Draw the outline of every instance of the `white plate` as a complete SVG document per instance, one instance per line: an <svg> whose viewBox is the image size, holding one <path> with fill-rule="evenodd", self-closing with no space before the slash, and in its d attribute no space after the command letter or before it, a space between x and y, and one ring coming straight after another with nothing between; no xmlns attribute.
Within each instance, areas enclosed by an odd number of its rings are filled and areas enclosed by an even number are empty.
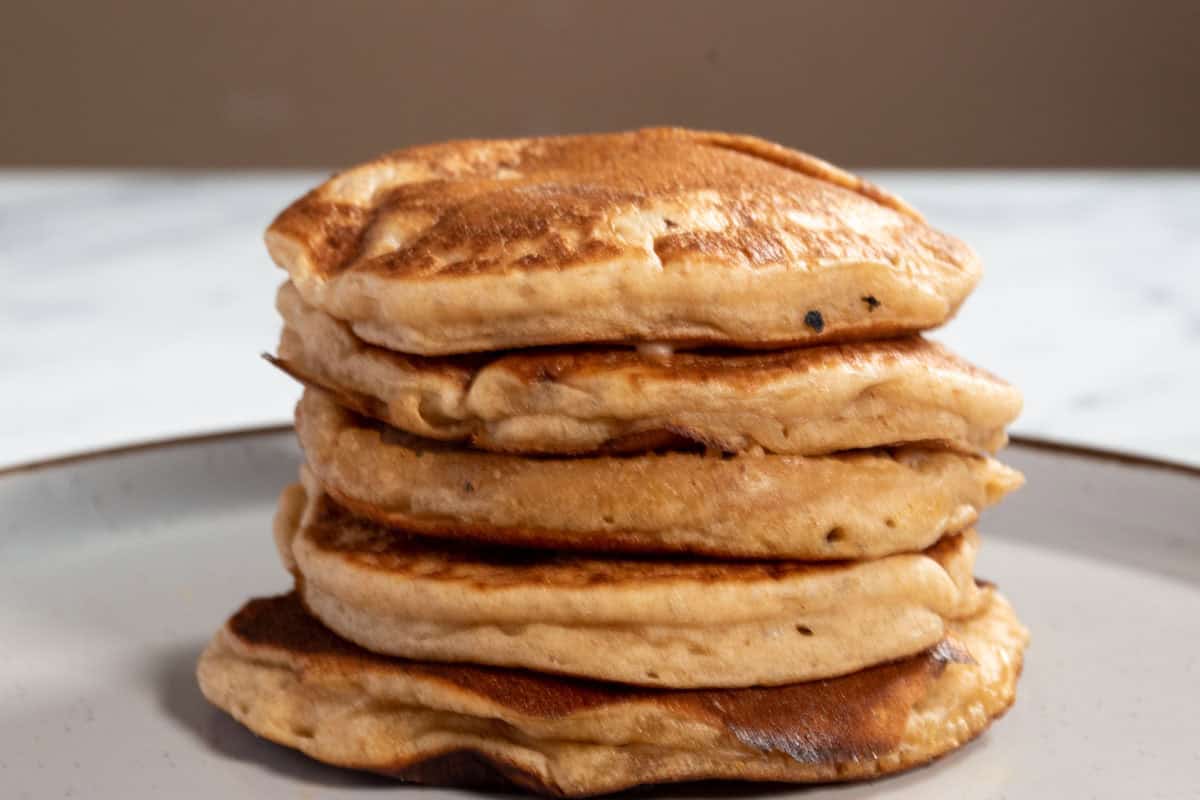
<svg viewBox="0 0 1200 800"><path fill-rule="evenodd" d="M272 429L109 452L0 473L0 797L193 798L359 797L394 783L321 765L251 735L203 701L193 678L194 663L207 638L246 597L283 591L290 585L274 554L268 531L276 493L295 473L298 454L290 431ZM1041 798L1200 797L1200 472L1109 455L1028 443L1014 445L1004 457L1027 474L1030 485L985 517L979 573L1000 584L1034 634L1016 707L981 739L931 767L870 784L819 788L802 797ZM664 797L791 792L790 788L691 785L653 790ZM397 789L442 797L455 791Z"/></svg>

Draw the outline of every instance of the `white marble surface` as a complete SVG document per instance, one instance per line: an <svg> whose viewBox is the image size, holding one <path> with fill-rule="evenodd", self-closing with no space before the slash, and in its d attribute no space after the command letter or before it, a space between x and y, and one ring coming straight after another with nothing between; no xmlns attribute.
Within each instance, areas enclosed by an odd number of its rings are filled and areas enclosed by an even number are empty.
<svg viewBox="0 0 1200 800"><path fill-rule="evenodd" d="M275 212L321 177L315 173L148 173L9 171L0 172L0 466L97 447L288 420L297 388L257 357L274 346L278 324L271 297L283 274L272 267L261 245L261 231ZM1200 173L876 173L871 176L908 198L936 224L972 242L988 266L985 280L954 322L934 335L1023 388L1027 405L1016 431L1200 464Z"/></svg>

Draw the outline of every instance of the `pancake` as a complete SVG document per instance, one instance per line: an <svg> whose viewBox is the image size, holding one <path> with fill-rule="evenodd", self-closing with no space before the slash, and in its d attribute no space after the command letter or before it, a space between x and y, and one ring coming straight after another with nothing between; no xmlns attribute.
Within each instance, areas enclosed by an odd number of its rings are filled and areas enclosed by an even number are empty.
<svg viewBox="0 0 1200 800"><path fill-rule="evenodd" d="M712 778L770 781L821 782L877 777L925 763L972 740L1012 704L1028 635L1003 597L989 588L980 614L950 626L949 637L933 648L903 660L835 679L765 689L664 691L558 678L522 671L414 662L377 656L337 638L310 618L294 595L252 600L219 631L201 659L197 673L205 696L257 734L331 764L377 772L423 783L481 786L514 785L552 796L588 796L645 784Z"/></svg>
<svg viewBox="0 0 1200 800"><path fill-rule="evenodd" d="M679 552L732 557L780 557L810 560L865 558L924 549L945 534L970 526L981 511L1021 484L1021 475L988 457L915 447L815 457L744 454L733 458L684 452L579 458L528 458L454 448L378 425L337 405L327 394L309 389L297 407L297 431L309 465L323 489L361 516L426 535L561 549L658 553Z"/></svg>
<svg viewBox="0 0 1200 800"><path fill-rule="evenodd" d="M916 442L945 442L962 450L998 450L1006 441L1005 427L1020 413L1021 394L1010 385L920 337L759 353L676 353L665 357L628 348L535 350L483 356L430 358L404 354L363 343L347 325L305 303L291 283L282 285L276 303L285 321L276 363L301 380L334 393L342 403L413 434L496 451L563 454L631 450L682 438L733 453L759 446L768 452L805 455Z"/></svg>
<svg viewBox="0 0 1200 800"><path fill-rule="evenodd" d="M489 141L460 141L401 150L336 175L280 213L266 232L266 245L274 261L286 270L307 302L350 324L359 338L403 352L429 355L587 342L669 342L757 348L878 338L935 327L950 318L981 276L979 260L965 244L928 226L916 212L893 195L818 159L753 137L675 129L651 129L628 133Z"/></svg>
<svg viewBox="0 0 1200 800"><path fill-rule="evenodd" d="M927 551L875 560L818 565L804 562L745 562L612 558L446 543L379 526L351 515L315 490L289 539L284 522L278 542L286 565L294 571L299 594L311 613L336 633L375 652L414 659L499 665L641 685L677 688L775 685L838 675L919 652L944 637L947 620L967 616L977 610L981 597L971 574L979 539L973 530L949 537ZM283 494L279 518L297 520L295 489Z"/></svg>

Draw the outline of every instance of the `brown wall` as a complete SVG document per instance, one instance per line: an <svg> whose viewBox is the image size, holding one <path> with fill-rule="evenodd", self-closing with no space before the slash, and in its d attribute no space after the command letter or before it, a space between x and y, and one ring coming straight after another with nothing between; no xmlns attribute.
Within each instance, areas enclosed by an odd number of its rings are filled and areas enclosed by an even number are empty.
<svg viewBox="0 0 1200 800"><path fill-rule="evenodd" d="M445 138L606 129L665 123L750 131L812 150L843 163L870 165L1200 165L1200 1L1141 2L1106 0L755 2L574 2L287 2L283 0L81 2L25 2L0 14L0 164L338 165L404 144Z"/></svg>

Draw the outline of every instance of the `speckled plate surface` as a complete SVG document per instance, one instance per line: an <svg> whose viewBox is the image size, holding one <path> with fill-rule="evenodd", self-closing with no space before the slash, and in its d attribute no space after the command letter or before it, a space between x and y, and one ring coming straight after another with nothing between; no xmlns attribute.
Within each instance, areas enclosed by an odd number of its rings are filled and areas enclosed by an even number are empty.
<svg viewBox="0 0 1200 800"><path fill-rule="evenodd" d="M382 779L333 769L256 738L202 700L193 677L195 660L212 631L248 597L282 591L289 583L273 552L268 526L278 490L295 475L298 454L290 430L270 429L114 451L0 472L0 797L357 798L395 785ZM979 575L998 581L1034 634L1016 707L980 740L930 767L874 783L803 790L802 797L1041 798L1196 798L1200 788L1200 471L1050 445L1018 442L1005 453L1006 460L1026 472L1030 485L984 517ZM694 784L650 790L654 796L775 795L797 792L793 787ZM440 797L465 793L399 787L395 790Z"/></svg>

